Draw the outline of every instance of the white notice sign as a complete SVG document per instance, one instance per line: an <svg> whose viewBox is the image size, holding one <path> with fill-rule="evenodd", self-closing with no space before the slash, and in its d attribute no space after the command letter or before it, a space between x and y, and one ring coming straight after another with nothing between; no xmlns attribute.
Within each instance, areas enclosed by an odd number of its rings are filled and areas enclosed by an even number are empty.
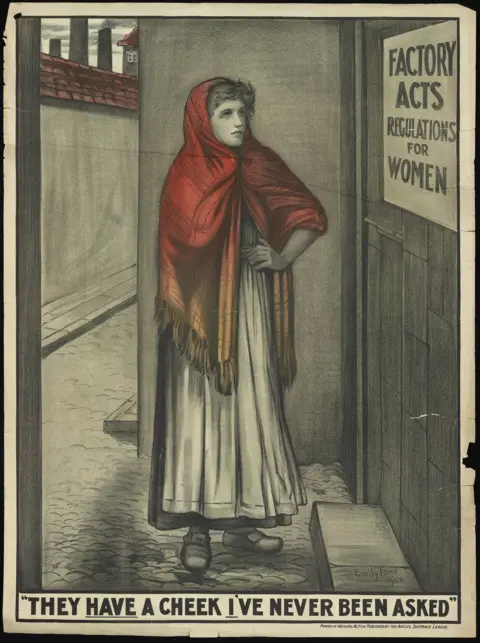
<svg viewBox="0 0 480 643"><path fill-rule="evenodd" d="M454 20L384 39L384 199L393 204L452 229L457 229L458 157L457 149L458 127L457 116L458 62L457 24Z"/></svg>

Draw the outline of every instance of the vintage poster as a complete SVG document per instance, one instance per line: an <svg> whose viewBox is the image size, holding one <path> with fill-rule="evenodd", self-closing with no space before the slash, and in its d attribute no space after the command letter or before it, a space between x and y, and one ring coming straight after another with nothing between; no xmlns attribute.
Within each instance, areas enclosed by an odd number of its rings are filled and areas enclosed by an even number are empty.
<svg viewBox="0 0 480 643"><path fill-rule="evenodd" d="M453 4L402 4L43 3L11 3L5 31L4 99L5 513L3 624L6 632L154 636L378 637L474 637L476 620L474 471L463 464L474 435L474 239L475 19L472 11Z"/></svg>

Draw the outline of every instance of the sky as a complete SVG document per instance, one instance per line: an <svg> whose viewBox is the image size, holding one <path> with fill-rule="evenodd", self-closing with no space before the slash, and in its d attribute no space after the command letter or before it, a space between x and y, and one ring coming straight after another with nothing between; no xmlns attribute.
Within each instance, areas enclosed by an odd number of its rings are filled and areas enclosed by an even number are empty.
<svg viewBox="0 0 480 643"><path fill-rule="evenodd" d="M89 65L93 66L97 66L97 54L98 30L103 26L111 25L112 31L112 63L113 71L122 73L122 64L123 48L116 45L117 41L131 31L136 25L136 19L122 18L118 19L114 18L89 18ZM41 20L41 28L42 52L49 53L49 40L52 38L61 38L62 57L68 58L69 52L69 34L70 18L50 18Z"/></svg>

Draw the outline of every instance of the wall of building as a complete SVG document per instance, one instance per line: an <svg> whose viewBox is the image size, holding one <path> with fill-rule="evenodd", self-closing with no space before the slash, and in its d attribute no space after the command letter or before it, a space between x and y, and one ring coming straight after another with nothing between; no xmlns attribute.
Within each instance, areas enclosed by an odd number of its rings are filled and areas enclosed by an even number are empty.
<svg viewBox="0 0 480 643"><path fill-rule="evenodd" d="M100 111L94 106L82 104L83 109L66 107L62 101L41 106L42 199L41 204L42 247L42 305L93 285L102 279L136 263L137 247L138 174L138 119L135 112L114 108Z"/></svg>
<svg viewBox="0 0 480 643"><path fill-rule="evenodd" d="M123 57L123 73L134 76L138 76L138 48L134 47L124 46Z"/></svg>
<svg viewBox="0 0 480 643"><path fill-rule="evenodd" d="M140 19L141 55L139 60L141 165L140 176L140 213L144 248L139 259L139 298L141 322L139 328L143 363L140 378L141 429L143 449L148 454L153 423L155 364L155 329L151 318L157 286L156 231L160 191L171 160L182 144L184 107L190 89L201 81L216 75L223 75L250 80L257 89L257 108L253 125L254 133L262 142L276 150L324 204L330 223L329 232L302 256L295 267L296 345L298 361L298 377L286 400L287 414L298 457L303 462L338 460L341 435L340 417L341 375L340 128L339 26L336 22L263 20L168 20Z"/></svg>
<svg viewBox="0 0 480 643"><path fill-rule="evenodd" d="M458 590L459 574L459 459L458 340L458 237L456 233L382 201L382 121L381 46L382 26L390 35L425 25L426 20L404 25L379 25L372 21L366 28L368 117L367 190L366 308L367 332L367 502L382 504L398 539L424 590L434 592L454 592Z"/></svg>

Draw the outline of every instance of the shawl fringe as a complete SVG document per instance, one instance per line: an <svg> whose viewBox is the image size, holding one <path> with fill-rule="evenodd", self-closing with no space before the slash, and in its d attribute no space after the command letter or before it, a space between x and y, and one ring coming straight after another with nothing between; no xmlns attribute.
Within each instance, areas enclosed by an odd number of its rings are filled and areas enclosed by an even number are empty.
<svg viewBox="0 0 480 643"><path fill-rule="evenodd" d="M231 395L237 387L237 363L233 358L220 362L212 360L207 340L191 327L185 319L184 315L173 308L164 300L157 307L155 318L162 332L171 326L175 346L181 355L184 355L196 370L214 381L216 390L223 395Z"/></svg>
<svg viewBox="0 0 480 643"><path fill-rule="evenodd" d="M283 359L277 359L277 364L281 383L284 388L287 389L291 387L296 377L297 371L297 365L295 353L292 341L290 337L287 341L287 346L283 352Z"/></svg>
<svg viewBox="0 0 480 643"><path fill-rule="evenodd" d="M185 356L192 365L194 369L213 380L216 390L223 395L229 396L236 390L238 379L238 366L236 360L232 358L220 362L212 360L207 340L199 335L188 323L182 313L175 309L164 300L156 308L155 319L161 331L172 327L173 341L180 354ZM282 351L283 359L277 360L278 364L280 380L284 388L288 388L292 385L296 375L296 359L292 341L287 341L288 346Z"/></svg>

